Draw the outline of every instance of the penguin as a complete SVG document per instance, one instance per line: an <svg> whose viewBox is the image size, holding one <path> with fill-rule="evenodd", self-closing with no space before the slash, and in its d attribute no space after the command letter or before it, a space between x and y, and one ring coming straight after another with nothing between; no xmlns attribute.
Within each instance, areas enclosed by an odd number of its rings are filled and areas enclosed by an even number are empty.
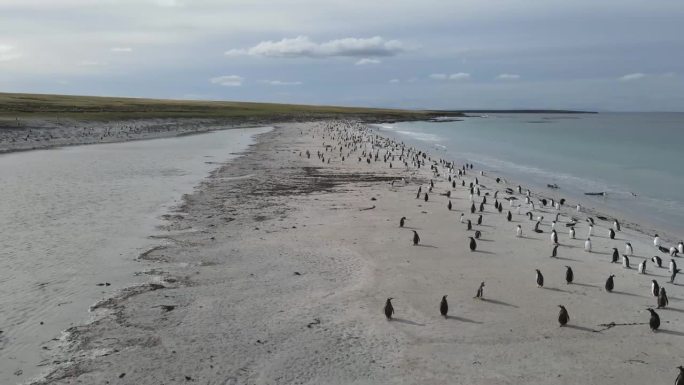
<svg viewBox="0 0 684 385"><path fill-rule="evenodd" d="M621 227L619 221L616 219L615 218L614 225L616 231L621 231Z"/></svg>
<svg viewBox="0 0 684 385"><path fill-rule="evenodd" d="M684 385L684 366L681 366L677 367L680 371L675 381L675 384L673 385Z"/></svg>
<svg viewBox="0 0 684 385"><path fill-rule="evenodd" d="M592 246L590 238L587 238L586 242L585 240L584 250L587 252L591 252L592 250Z"/></svg>
<svg viewBox="0 0 684 385"><path fill-rule="evenodd" d="M610 275L606 281L605 284L605 290L608 292L612 292L612 291L614 288L614 279L615 275Z"/></svg>
<svg viewBox="0 0 684 385"><path fill-rule="evenodd" d="M622 256L623 264L623 268L631 269L630 264L628 256L623 254Z"/></svg>
<svg viewBox="0 0 684 385"><path fill-rule="evenodd" d="M452 209L452 203L453 202L449 201L447 206L449 211L453 210Z"/></svg>
<svg viewBox="0 0 684 385"><path fill-rule="evenodd" d="M484 210L484 203L480 203L479 208L479 212L483 212Z"/></svg>
<svg viewBox="0 0 684 385"><path fill-rule="evenodd" d="M470 240L469 247L471 251L475 251L477 246L477 244L474 238L473 237L469 237Z"/></svg>
<svg viewBox="0 0 684 385"><path fill-rule="evenodd" d="M671 246L669 252L670 256L676 256L676 255L678 252L677 248L676 248L673 246Z"/></svg>
<svg viewBox="0 0 684 385"><path fill-rule="evenodd" d="M574 227L571 227L569 231L569 238L571 239L575 239L575 233L576 235Z"/></svg>
<svg viewBox="0 0 684 385"><path fill-rule="evenodd" d="M478 239L480 238L481 234L482 233L478 230L476 230L474 236L475 234L475 238Z"/></svg>
<svg viewBox="0 0 684 385"><path fill-rule="evenodd" d="M653 241L653 243L655 247L659 247L660 245L660 239L658 235L659 234L655 234Z"/></svg>
<svg viewBox="0 0 684 385"><path fill-rule="evenodd" d="M661 287L658 294L657 303L657 308L664 308L668 306L669 302L666 292L665 288Z"/></svg>
<svg viewBox="0 0 684 385"><path fill-rule="evenodd" d="M447 295L444 295L442 298L440 305L440 313L444 318L448 318L448 310Z"/></svg>
<svg viewBox="0 0 684 385"><path fill-rule="evenodd" d="M588 236L589 237L591 237L593 234L593 225L589 225Z"/></svg>
<svg viewBox="0 0 684 385"><path fill-rule="evenodd" d="M467 229L468 231L472 230L472 225L471 220L467 220Z"/></svg>
<svg viewBox="0 0 684 385"><path fill-rule="evenodd" d="M420 240L420 238L418 234L414 229L413 231L413 245L415 246L419 244Z"/></svg>
<svg viewBox="0 0 684 385"><path fill-rule="evenodd" d="M384 312L388 320L391 320L394 313L394 310L391 301L394 298L388 298L386 301L385 307L384 308Z"/></svg>
<svg viewBox="0 0 684 385"><path fill-rule="evenodd" d="M674 283L676 276L681 270L677 268L675 268L672 273L670 279L670 283L674 284Z"/></svg>
<svg viewBox="0 0 684 385"><path fill-rule="evenodd" d="M516 234L517 237L522 237L522 229L521 225L517 225Z"/></svg>
<svg viewBox="0 0 684 385"><path fill-rule="evenodd" d="M502 212L503 208L502 204L499 204L497 210L500 214Z"/></svg>
<svg viewBox="0 0 684 385"><path fill-rule="evenodd" d="M679 253L682 254L684 254L684 242L680 241L678 244L677 248Z"/></svg>
<svg viewBox="0 0 684 385"><path fill-rule="evenodd" d="M482 204L486 204L487 202L486 195L484 198L483 196ZM495 207L497 206L497 202L495 200Z"/></svg>
<svg viewBox="0 0 684 385"><path fill-rule="evenodd" d="M485 281L481 282L476 293L476 296L472 298L475 298L483 300L484 298L484 293Z"/></svg>
<svg viewBox="0 0 684 385"><path fill-rule="evenodd" d="M654 297L658 297L660 291L660 287L657 281L652 279L651 292Z"/></svg>
<svg viewBox="0 0 684 385"><path fill-rule="evenodd" d="M639 262L638 269L638 273L641 274L645 274L646 272L646 264L647 260L645 260L640 263Z"/></svg>
<svg viewBox="0 0 684 385"><path fill-rule="evenodd" d="M400 220L399 226L403 228L405 223L406 217L402 217Z"/></svg>
<svg viewBox="0 0 684 385"><path fill-rule="evenodd" d="M667 254L671 251L670 250L664 247L660 246L656 247L658 248L660 252Z"/></svg>
<svg viewBox="0 0 684 385"><path fill-rule="evenodd" d="M662 268L662 259L660 257L656 256L655 256L653 258L652 256L652 261L656 264L658 268Z"/></svg>
<svg viewBox="0 0 684 385"><path fill-rule="evenodd" d="M555 244L552 250L552 253L551 257L554 258L558 257L557 256L557 250L559 246L557 243L556 246Z"/></svg>
<svg viewBox="0 0 684 385"><path fill-rule="evenodd" d="M630 242L626 242L625 247L625 253L627 256L631 256L633 254L633 250L632 246Z"/></svg>
<svg viewBox="0 0 684 385"><path fill-rule="evenodd" d="M570 266L565 266L566 268L566 284L570 284L572 283L574 279L574 275L573 271Z"/></svg>
<svg viewBox="0 0 684 385"><path fill-rule="evenodd" d="M543 287L544 282L544 278L542 274L539 269L535 269L536 271L536 279L537 287L539 288Z"/></svg>
<svg viewBox="0 0 684 385"><path fill-rule="evenodd" d="M464 223L464 215L465 214L461 213L460 218L460 223Z"/></svg>
<svg viewBox="0 0 684 385"><path fill-rule="evenodd" d="M509 221L509 223L512 219L512 214L509 209L507 216L507 221Z"/></svg>
<svg viewBox="0 0 684 385"><path fill-rule="evenodd" d="M577 204L576 209L577 212L580 212L581 210L581 205Z"/></svg>
<svg viewBox="0 0 684 385"><path fill-rule="evenodd" d="M542 223L544 218L543 216L538 216L537 219L538 222Z"/></svg>
<svg viewBox="0 0 684 385"><path fill-rule="evenodd" d="M561 327L565 326L568 323L569 319L569 315L566 309L563 305L558 305L560 309L558 317L558 321L559 321Z"/></svg>
<svg viewBox="0 0 684 385"><path fill-rule="evenodd" d="M471 214L474 214L476 210L476 208L474 204L475 203L472 203L470 211L471 211Z"/></svg>
<svg viewBox="0 0 684 385"><path fill-rule="evenodd" d="M481 225L482 223L483 216L481 215L479 215L477 221L477 225Z"/></svg>
<svg viewBox="0 0 684 385"><path fill-rule="evenodd" d="M671 273L675 270L677 269L677 265L674 259L671 259L669 265L669 269L667 270Z"/></svg>
<svg viewBox="0 0 684 385"><path fill-rule="evenodd" d="M612 241L615 237L615 232L611 227L609 230L609 237Z"/></svg>
<svg viewBox="0 0 684 385"><path fill-rule="evenodd" d="M619 259L620 256L617 248L613 248L612 258L611 263L617 263Z"/></svg>
<svg viewBox="0 0 684 385"><path fill-rule="evenodd" d="M656 332L660 325L660 318L658 314L651 308L646 309L650 312L650 316L649 325L652 331Z"/></svg>
<svg viewBox="0 0 684 385"><path fill-rule="evenodd" d="M428 195L427 191L424 195L424 201L427 202L428 202Z"/></svg>
<svg viewBox="0 0 684 385"><path fill-rule="evenodd" d="M452 182L452 188L456 188L456 182L454 179Z"/></svg>
<svg viewBox="0 0 684 385"><path fill-rule="evenodd" d="M556 223L555 219L554 221L552 221L551 225L551 229L554 230L555 230Z"/></svg>
<svg viewBox="0 0 684 385"><path fill-rule="evenodd" d="M558 244L558 238L557 234L555 230L552 230L551 237L551 239L553 244Z"/></svg>
<svg viewBox="0 0 684 385"><path fill-rule="evenodd" d="M531 212L527 212L526 214L529 218L529 220L533 220L533 216Z"/></svg>
<svg viewBox="0 0 684 385"><path fill-rule="evenodd" d="M537 233L542 233L543 231L539 229L540 222L536 222L534 227L534 231Z"/></svg>

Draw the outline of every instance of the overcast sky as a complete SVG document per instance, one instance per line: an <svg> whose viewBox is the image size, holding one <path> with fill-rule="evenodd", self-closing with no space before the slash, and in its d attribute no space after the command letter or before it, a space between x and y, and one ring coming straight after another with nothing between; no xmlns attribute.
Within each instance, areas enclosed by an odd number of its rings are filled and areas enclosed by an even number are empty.
<svg viewBox="0 0 684 385"><path fill-rule="evenodd" d="M561 108L605 110L684 111L684 0L267 0L0 0L0 91L197 99L238 100L417 108Z"/></svg>

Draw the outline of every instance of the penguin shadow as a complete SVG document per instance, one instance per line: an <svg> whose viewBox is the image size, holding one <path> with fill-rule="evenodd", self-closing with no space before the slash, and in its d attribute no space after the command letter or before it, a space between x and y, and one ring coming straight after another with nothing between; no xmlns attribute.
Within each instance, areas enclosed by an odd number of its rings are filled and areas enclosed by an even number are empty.
<svg viewBox="0 0 684 385"><path fill-rule="evenodd" d="M591 284L581 283L573 282L572 285L577 286L587 287L600 288L600 286L595 285Z"/></svg>
<svg viewBox="0 0 684 385"><path fill-rule="evenodd" d="M495 255L495 253L489 251L483 250L474 250L473 252L477 253L486 254Z"/></svg>
<svg viewBox="0 0 684 385"><path fill-rule="evenodd" d="M498 305L516 308L520 308L516 305L512 304L502 301L492 299L484 298L483 297L482 301Z"/></svg>
<svg viewBox="0 0 684 385"><path fill-rule="evenodd" d="M637 297L642 297L643 299L643 296L641 295L625 292L619 291L612 291L613 294L618 294L630 296Z"/></svg>
<svg viewBox="0 0 684 385"><path fill-rule="evenodd" d="M421 230L421 228L417 227L409 226L405 226L402 228L410 230Z"/></svg>
<svg viewBox="0 0 684 385"><path fill-rule="evenodd" d="M564 326L566 328L573 329L586 332L596 332L596 330L590 328L577 325L568 324Z"/></svg>
<svg viewBox="0 0 684 385"><path fill-rule="evenodd" d="M437 246L426 244L419 244L414 246L420 247L431 248L438 248Z"/></svg>
<svg viewBox="0 0 684 385"><path fill-rule="evenodd" d="M418 323L410 320L399 318L392 318L392 322L401 323L416 326L425 326L425 324Z"/></svg>
<svg viewBox="0 0 684 385"><path fill-rule="evenodd" d="M568 291L560 288L550 287L543 287L543 289L551 291L567 293L571 293Z"/></svg>
<svg viewBox="0 0 684 385"><path fill-rule="evenodd" d="M477 321L462 317L457 317L452 315L448 315L446 318L450 320L465 322L470 323L479 324L483 324L483 322Z"/></svg>
<svg viewBox="0 0 684 385"><path fill-rule="evenodd" d="M494 226L486 224L481 224L476 226L485 227L493 228Z"/></svg>
<svg viewBox="0 0 684 385"><path fill-rule="evenodd" d="M479 238L478 240L477 238L477 241L490 242L496 242L493 240L483 238Z"/></svg>
<svg viewBox="0 0 684 385"><path fill-rule="evenodd" d="M557 256L558 257L550 257L552 258L562 260L578 262L584 262L576 259L574 259L565 257L561 257Z"/></svg>
<svg viewBox="0 0 684 385"><path fill-rule="evenodd" d="M612 252L605 252L597 251L593 251L590 253L604 255L608 255L612 256Z"/></svg>
<svg viewBox="0 0 684 385"><path fill-rule="evenodd" d="M674 331L672 330L658 329L657 333L660 334L666 334L673 335L677 336L684 337L684 333L682 332Z"/></svg>
<svg viewBox="0 0 684 385"><path fill-rule="evenodd" d="M664 308L660 308L660 310L671 311L682 313L684 313L684 309L679 309L670 307L666 307Z"/></svg>

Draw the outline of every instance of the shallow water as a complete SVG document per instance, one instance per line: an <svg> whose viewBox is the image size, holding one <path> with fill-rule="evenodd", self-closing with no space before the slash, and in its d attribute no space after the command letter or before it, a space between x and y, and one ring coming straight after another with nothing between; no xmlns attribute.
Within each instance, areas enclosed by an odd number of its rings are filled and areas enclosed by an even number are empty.
<svg viewBox="0 0 684 385"><path fill-rule="evenodd" d="M49 363L50 352L42 348L47 341L60 336L60 331L87 320L87 309L93 303L137 282L146 282L146 277L135 277L133 273L147 269L147 263L134 261L141 252L160 242L149 238L160 223L159 216L180 202L183 194L188 193L220 163L235 157L232 153L243 150L252 142L255 134L266 132L271 128L251 128L226 130L191 136L120 143L71 147L0 155L0 227L2 231L0 244L0 384L22 383L40 372L39 364ZM95 286L108 281L112 286Z"/></svg>
<svg viewBox="0 0 684 385"><path fill-rule="evenodd" d="M470 161L485 169L538 188L555 183L560 187L557 194L587 201L599 209L603 207L623 213L632 220L643 219L648 224L681 235L684 226L684 113L600 113L596 114L493 114L451 122L413 122L379 125L380 130L408 143L427 149L436 156L459 161ZM586 192L607 192L606 197L591 197L582 195Z"/></svg>

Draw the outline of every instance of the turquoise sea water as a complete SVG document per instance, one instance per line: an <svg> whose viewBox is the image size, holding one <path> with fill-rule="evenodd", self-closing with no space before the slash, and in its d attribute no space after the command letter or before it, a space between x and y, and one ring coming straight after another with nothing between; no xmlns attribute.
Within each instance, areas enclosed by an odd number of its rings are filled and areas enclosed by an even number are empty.
<svg viewBox="0 0 684 385"><path fill-rule="evenodd" d="M451 122L409 122L377 125L380 131L412 145L426 149L436 156L457 161L469 161L484 169L538 188L555 183L560 187L557 194L584 200L599 209L603 207L623 213L631 220L644 220L647 224L666 229L675 235L684 233L684 119L684 113L601 113L597 114L489 114ZM587 197L583 192L607 192L606 197Z"/></svg>

